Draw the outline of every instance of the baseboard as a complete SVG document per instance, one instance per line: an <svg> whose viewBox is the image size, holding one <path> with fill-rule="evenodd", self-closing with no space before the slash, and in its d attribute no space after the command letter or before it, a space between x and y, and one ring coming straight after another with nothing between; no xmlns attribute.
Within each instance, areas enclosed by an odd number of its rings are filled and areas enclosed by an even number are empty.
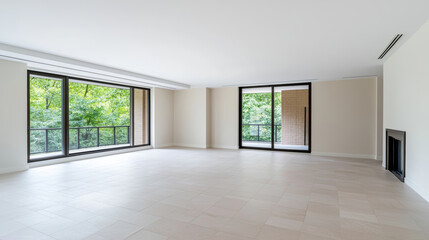
<svg viewBox="0 0 429 240"><path fill-rule="evenodd" d="M83 160L94 158L97 158L107 156L132 152L149 149L152 149L152 146L142 146L144 147L126 148L128 149L115 150L104 152L76 156L63 158L59 158L50 160L35 162L29 163L29 167L31 168L51 165L64 163Z"/></svg>
<svg viewBox="0 0 429 240"><path fill-rule="evenodd" d="M24 171L28 169L28 165L24 165L26 166L15 167L7 168L0 168L0 174L3 174L17 172Z"/></svg>
<svg viewBox="0 0 429 240"><path fill-rule="evenodd" d="M376 160L382 161L383 160L383 156L382 155L378 155Z"/></svg>
<svg viewBox="0 0 429 240"><path fill-rule="evenodd" d="M357 154L338 153L323 152L312 152L311 154L316 156L320 156L337 157L354 158L367 159L377 160L377 156L375 155Z"/></svg>
<svg viewBox="0 0 429 240"><path fill-rule="evenodd" d="M234 146L222 145L212 145L211 148L220 149L228 149L235 150L239 149L238 146Z"/></svg>
<svg viewBox="0 0 429 240"><path fill-rule="evenodd" d="M206 149L207 147L206 145L192 144L179 144L175 143L174 145L173 143L173 146L178 147L193 148L199 148Z"/></svg>
<svg viewBox="0 0 429 240"><path fill-rule="evenodd" d="M418 194L428 202L429 202L429 192L428 192L422 187L415 183L417 182L412 179L411 179L408 177L406 177L405 180L405 184L406 184L410 187Z"/></svg>
<svg viewBox="0 0 429 240"><path fill-rule="evenodd" d="M165 143L163 144L156 144L154 148L156 149L161 148L165 148L174 146L174 144L172 143Z"/></svg>

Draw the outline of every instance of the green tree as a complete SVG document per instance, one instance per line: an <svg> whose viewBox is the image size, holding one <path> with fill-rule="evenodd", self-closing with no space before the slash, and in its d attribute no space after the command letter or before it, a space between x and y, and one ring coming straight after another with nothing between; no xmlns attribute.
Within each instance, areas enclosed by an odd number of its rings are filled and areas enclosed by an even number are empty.
<svg viewBox="0 0 429 240"><path fill-rule="evenodd" d="M260 141L271 141L271 136L272 108L272 93L243 93L242 96L242 124L243 122L242 132L243 140L257 141L258 132L258 127L255 125L249 125L252 124L260 124L259 131ZM281 125L281 92L274 92L274 125ZM277 126L277 142L281 137L281 126Z"/></svg>
<svg viewBox="0 0 429 240"><path fill-rule="evenodd" d="M68 86L69 90L69 122L70 148L77 148L77 130L73 128L89 127L130 126L130 88L119 88L102 85L96 85L83 82L76 82L70 81ZM35 76L31 76L29 89L30 93L30 129L44 129L42 130L30 130L30 146L31 152L45 152L46 132L48 135L48 143L49 147L48 151L60 151L62 148L62 113L63 109L62 96L63 81L54 79ZM82 141L82 147L90 147L95 145L97 140L97 130L94 128L88 128L81 131L80 137ZM106 145L113 144L113 128L104 128L100 130L100 143ZM116 128L117 143L127 143L128 139L127 127ZM44 130L47 128L51 130Z"/></svg>

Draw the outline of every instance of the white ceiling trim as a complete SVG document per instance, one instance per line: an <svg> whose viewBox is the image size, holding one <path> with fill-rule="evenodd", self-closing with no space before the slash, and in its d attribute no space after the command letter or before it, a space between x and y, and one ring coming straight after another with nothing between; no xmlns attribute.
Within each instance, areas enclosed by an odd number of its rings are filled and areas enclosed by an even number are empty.
<svg viewBox="0 0 429 240"><path fill-rule="evenodd" d="M191 87L189 85L172 81L137 73L87 62L55 55L33 50L0 43L0 58L12 60L26 63L29 70L46 72L82 78L90 78L96 80L112 83L124 84L141 87L156 87L172 89L186 89Z"/></svg>

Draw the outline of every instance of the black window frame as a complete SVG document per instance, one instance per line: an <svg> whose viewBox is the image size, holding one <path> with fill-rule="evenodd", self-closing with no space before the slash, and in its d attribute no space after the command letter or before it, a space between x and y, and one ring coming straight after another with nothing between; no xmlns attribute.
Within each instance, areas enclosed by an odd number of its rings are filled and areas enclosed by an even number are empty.
<svg viewBox="0 0 429 240"><path fill-rule="evenodd" d="M30 70L28 70L27 73L27 162L29 163L49 160L66 158L97 153L121 150L147 146L151 146L151 89L149 88L100 81L70 76ZM84 81L90 83L95 83L120 87L125 87L130 89L130 146L125 146L108 148L81 152L71 153L69 147L69 80L75 80ZM30 79L31 75L36 75L42 77L62 79L62 130L63 134L62 141L63 147L61 155L43 157L32 159L30 157ZM134 89L147 90L148 96L148 143L146 144L134 145Z"/></svg>
<svg viewBox="0 0 429 240"><path fill-rule="evenodd" d="M312 82L304 82L302 83L279 84L263 85L245 86L239 87L239 115L238 138L238 143L239 149L247 149L264 150L279 151L290 152L294 152L311 153L312 139ZM275 108L274 99L274 89L277 87L284 87L287 86L308 86L309 94L308 93L309 111L309 118L308 135L309 139L308 143L308 150L288 149L281 149L273 147L275 143L274 134L274 112ZM242 145L242 93L243 89L254 88L267 88L271 88L271 132L271 147L251 147Z"/></svg>

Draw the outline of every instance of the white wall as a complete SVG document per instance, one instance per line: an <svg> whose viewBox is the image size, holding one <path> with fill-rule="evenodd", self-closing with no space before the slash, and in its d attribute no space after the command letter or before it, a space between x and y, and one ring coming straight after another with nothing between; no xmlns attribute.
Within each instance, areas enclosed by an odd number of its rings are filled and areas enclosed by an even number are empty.
<svg viewBox="0 0 429 240"><path fill-rule="evenodd" d="M206 148L208 147L207 134L210 131L207 129L208 123L207 105L209 90L206 88L192 88L185 90L178 90L174 91L174 145L177 146L187 147Z"/></svg>
<svg viewBox="0 0 429 240"><path fill-rule="evenodd" d="M337 156L376 159L377 153L377 78L360 79L316 82L312 84L312 152L314 155Z"/></svg>
<svg viewBox="0 0 429 240"><path fill-rule="evenodd" d="M384 128L406 131L406 175L405 182L425 198L429 202L429 175L427 172L429 168L428 146L429 142L429 109L428 111L429 96L428 92L429 86L429 21L387 60L384 65Z"/></svg>
<svg viewBox="0 0 429 240"><path fill-rule="evenodd" d="M238 87L227 87L223 88L215 88L211 89L211 147L216 148L238 149L238 113L239 109L238 94Z"/></svg>
<svg viewBox="0 0 429 240"><path fill-rule="evenodd" d="M152 88L153 100L153 115L152 122L153 130L152 134L153 138L153 144L152 144L154 148L159 148L173 146L174 142L173 132L174 120L174 91L166 89L156 88Z"/></svg>
<svg viewBox="0 0 429 240"><path fill-rule="evenodd" d="M1 114L0 119L0 173L10 172L24 170L28 168L27 163L27 68L26 64L2 60L0 60L0 110Z"/></svg>

